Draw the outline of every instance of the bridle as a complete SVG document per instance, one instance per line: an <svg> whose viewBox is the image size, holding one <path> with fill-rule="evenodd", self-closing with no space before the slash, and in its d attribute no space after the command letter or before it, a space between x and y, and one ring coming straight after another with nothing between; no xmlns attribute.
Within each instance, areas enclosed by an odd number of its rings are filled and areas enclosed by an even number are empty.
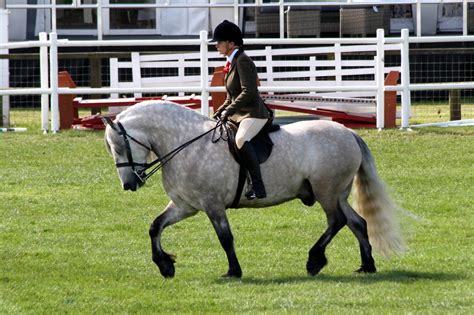
<svg viewBox="0 0 474 315"><path fill-rule="evenodd" d="M133 159L132 151L131 150L130 143L129 139L150 151L152 151L151 147L144 144L127 133L125 129L121 123L117 122L117 126L119 127L118 134L122 136L124 141L126 154L128 161L121 163L117 163L115 164L117 168L126 167L131 167L132 171L142 183L145 183L148 177L152 176L145 173L147 169L148 169L160 161L159 157L151 163L136 163ZM141 167L144 169L137 170L136 166L137 167Z"/></svg>
<svg viewBox="0 0 474 315"><path fill-rule="evenodd" d="M111 124L112 129L116 130L123 138L128 162L117 163L115 164L117 168L126 167L131 167L132 173L144 184L149 177L150 177L171 160L175 155L192 143L213 131L213 135L211 140L214 144L221 139L227 141L228 137L224 135L224 126L227 122L219 120L214 127L200 135L188 141L174 149L162 157L158 156L155 160L149 163L138 163L134 161L130 144L130 140L143 147L149 151L153 151L151 147L144 144L129 134L127 132L120 122L115 122L119 129L118 130ZM219 129L219 136L215 138L216 130ZM151 169L149 173L145 172ZM138 166L142 169L137 169Z"/></svg>

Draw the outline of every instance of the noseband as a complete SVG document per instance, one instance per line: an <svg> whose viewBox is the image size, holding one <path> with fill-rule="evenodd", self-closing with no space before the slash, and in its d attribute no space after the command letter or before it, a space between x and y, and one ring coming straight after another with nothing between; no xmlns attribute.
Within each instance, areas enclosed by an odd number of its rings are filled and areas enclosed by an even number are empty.
<svg viewBox="0 0 474 315"><path fill-rule="evenodd" d="M145 183L147 179L160 169L173 158L173 157L187 146L211 132L214 132L211 141L214 143L222 139L226 141L228 140L222 136L222 130L223 126L226 122L222 121L218 121L215 127L192 139L174 149L162 157L159 157L150 163L138 163L134 162L129 140L130 140L152 152L152 148L144 144L127 133L123 125L119 122L116 123L120 130L116 132L123 137L128 162L120 163L116 163L116 168L127 167L131 167L132 171L141 182ZM218 128L220 132L219 137L216 138L214 134ZM146 171L153 167L147 175ZM137 167L141 167L144 169L137 170Z"/></svg>
<svg viewBox="0 0 474 315"><path fill-rule="evenodd" d="M150 163L138 163L134 162L129 139L150 151L152 151L150 147L144 144L128 134L123 126L120 122L117 122L117 126L119 127L120 131L117 133L122 136L124 141L127 158L129 162L121 163L116 163L116 168L127 167L131 167L132 171L142 183L145 183L148 177L152 175L146 175L145 171L161 160L159 158L154 161ZM136 167L143 167L143 170L137 170Z"/></svg>

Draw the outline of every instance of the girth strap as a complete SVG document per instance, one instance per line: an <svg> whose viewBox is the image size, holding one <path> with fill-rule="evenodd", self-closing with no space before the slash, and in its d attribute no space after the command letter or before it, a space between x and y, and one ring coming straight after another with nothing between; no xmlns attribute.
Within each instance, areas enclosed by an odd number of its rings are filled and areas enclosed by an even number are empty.
<svg viewBox="0 0 474 315"><path fill-rule="evenodd" d="M232 208L236 208L238 206L240 199L240 198L242 195L243 190L247 176L247 172L245 168L241 165L238 166L240 166L239 171L238 184L235 196L233 201L230 207Z"/></svg>

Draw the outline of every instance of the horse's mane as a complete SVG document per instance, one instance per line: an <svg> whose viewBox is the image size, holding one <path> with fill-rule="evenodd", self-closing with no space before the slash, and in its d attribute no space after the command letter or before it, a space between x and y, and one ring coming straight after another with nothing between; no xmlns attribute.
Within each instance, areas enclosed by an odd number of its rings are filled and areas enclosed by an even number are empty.
<svg viewBox="0 0 474 315"><path fill-rule="evenodd" d="M186 121L199 122L203 123L210 120L208 117L202 115L196 111L190 109L178 104L168 101L163 101L151 100L149 101L144 101L129 107L124 111L120 113L117 117L119 120L122 119L135 116L140 117L145 116L149 118L157 117L171 116L182 119L185 119Z"/></svg>

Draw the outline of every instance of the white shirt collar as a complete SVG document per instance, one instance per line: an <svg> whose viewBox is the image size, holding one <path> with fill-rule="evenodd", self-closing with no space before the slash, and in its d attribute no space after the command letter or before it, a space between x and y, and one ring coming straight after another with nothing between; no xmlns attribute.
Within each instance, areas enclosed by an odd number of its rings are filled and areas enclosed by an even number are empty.
<svg viewBox="0 0 474 315"><path fill-rule="evenodd" d="M227 61L230 63L232 63L232 61L239 49L240 48L235 48L233 52L232 52L230 56L227 56Z"/></svg>

